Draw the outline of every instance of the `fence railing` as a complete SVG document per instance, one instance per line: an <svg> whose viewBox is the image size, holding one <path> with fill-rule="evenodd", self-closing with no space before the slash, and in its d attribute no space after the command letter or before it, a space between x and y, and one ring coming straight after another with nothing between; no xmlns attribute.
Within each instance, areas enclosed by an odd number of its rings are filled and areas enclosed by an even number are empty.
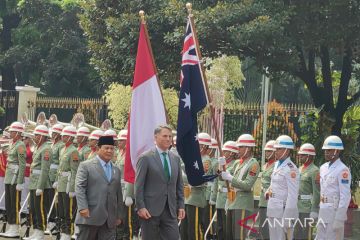
<svg viewBox="0 0 360 240"><path fill-rule="evenodd" d="M223 142L230 140L236 141L241 134L247 133L251 134L255 137L257 146L255 149L255 156L259 159L261 156L263 123L263 105L252 103L248 103L237 106L237 109L223 109L223 118L217 117L222 124L217 123L224 129L219 129L223 136ZM301 144L301 132L299 120L300 117L315 109L314 105L308 104L281 104L274 101L268 104L267 128L266 140L275 139L280 135L285 134L291 136L298 148ZM211 122L208 112L200 117L200 130L212 133L209 126Z"/></svg>

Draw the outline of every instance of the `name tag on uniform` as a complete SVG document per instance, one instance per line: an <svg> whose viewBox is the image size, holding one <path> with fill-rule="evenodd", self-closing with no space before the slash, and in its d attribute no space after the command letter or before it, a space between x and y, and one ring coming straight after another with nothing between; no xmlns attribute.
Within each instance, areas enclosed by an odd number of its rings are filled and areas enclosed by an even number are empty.
<svg viewBox="0 0 360 240"><path fill-rule="evenodd" d="M343 184L348 184L349 182L349 180L347 179L342 179L341 182Z"/></svg>

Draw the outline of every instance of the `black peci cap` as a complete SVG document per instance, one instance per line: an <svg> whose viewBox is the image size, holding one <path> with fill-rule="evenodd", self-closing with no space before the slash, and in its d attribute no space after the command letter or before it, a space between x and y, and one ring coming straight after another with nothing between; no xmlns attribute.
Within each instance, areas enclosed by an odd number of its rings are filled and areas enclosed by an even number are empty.
<svg viewBox="0 0 360 240"><path fill-rule="evenodd" d="M98 144L97 144L100 148L103 145L114 145L114 141L113 136L101 136L99 139Z"/></svg>

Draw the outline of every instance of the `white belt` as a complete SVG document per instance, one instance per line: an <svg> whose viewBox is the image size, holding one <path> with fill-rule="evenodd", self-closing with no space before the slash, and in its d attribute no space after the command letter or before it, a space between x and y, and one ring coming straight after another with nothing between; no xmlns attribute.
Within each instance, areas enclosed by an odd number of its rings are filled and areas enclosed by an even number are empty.
<svg viewBox="0 0 360 240"><path fill-rule="evenodd" d="M219 190L219 192L227 193L228 191L229 190L225 187L221 187L217 190Z"/></svg>
<svg viewBox="0 0 360 240"><path fill-rule="evenodd" d="M311 200L312 199L312 195L299 195L299 199L302 200Z"/></svg>
<svg viewBox="0 0 360 240"><path fill-rule="evenodd" d="M19 169L19 166L15 164L9 164L6 166L10 169L17 170Z"/></svg>
<svg viewBox="0 0 360 240"><path fill-rule="evenodd" d="M61 176L63 177L67 177L71 175L71 174L70 170L69 172L61 172Z"/></svg>
<svg viewBox="0 0 360 240"><path fill-rule="evenodd" d="M34 170L31 170L31 173L36 175L40 175L41 174L41 170L36 169L32 169Z"/></svg>
<svg viewBox="0 0 360 240"><path fill-rule="evenodd" d="M57 164L51 164L50 167L50 169L56 169L54 170L58 169L59 165Z"/></svg>

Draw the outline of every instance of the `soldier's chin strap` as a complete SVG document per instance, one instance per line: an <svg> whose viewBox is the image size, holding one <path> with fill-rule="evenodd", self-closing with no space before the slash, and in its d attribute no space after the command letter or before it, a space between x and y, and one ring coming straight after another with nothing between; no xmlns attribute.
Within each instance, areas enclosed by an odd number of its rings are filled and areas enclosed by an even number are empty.
<svg viewBox="0 0 360 240"><path fill-rule="evenodd" d="M283 159L284 155L286 154L288 149L286 149L281 156L282 157L280 157L276 160L280 160Z"/></svg>
<svg viewBox="0 0 360 240"><path fill-rule="evenodd" d="M337 149L333 149L335 150L332 156L332 159L330 160L334 160L334 158L337 154L338 150Z"/></svg>
<svg viewBox="0 0 360 240"><path fill-rule="evenodd" d="M267 160L271 159L272 157L275 153L275 151L272 151L271 155L267 157Z"/></svg>
<svg viewBox="0 0 360 240"><path fill-rule="evenodd" d="M240 158L239 159L243 158L247 153L248 151L248 147L247 147L243 155L238 157Z"/></svg>

